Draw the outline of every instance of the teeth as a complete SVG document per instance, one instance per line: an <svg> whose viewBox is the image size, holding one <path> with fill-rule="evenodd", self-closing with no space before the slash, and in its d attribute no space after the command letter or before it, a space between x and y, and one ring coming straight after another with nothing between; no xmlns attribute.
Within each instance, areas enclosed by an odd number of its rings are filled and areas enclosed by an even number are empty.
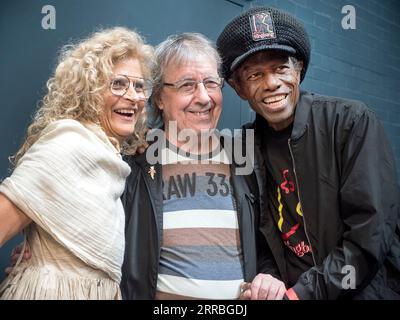
<svg viewBox="0 0 400 320"><path fill-rule="evenodd" d="M135 111L131 109L118 109L120 110L115 110L115 112L116 112L123 115L134 115L135 113Z"/></svg>
<svg viewBox="0 0 400 320"><path fill-rule="evenodd" d="M282 100L286 98L288 96L286 95L278 95L280 96L276 96L264 99L263 102L269 104L271 104Z"/></svg>
<svg viewBox="0 0 400 320"><path fill-rule="evenodd" d="M211 111L209 110L202 112L191 112L198 116L202 115L206 115Z"/></svg>

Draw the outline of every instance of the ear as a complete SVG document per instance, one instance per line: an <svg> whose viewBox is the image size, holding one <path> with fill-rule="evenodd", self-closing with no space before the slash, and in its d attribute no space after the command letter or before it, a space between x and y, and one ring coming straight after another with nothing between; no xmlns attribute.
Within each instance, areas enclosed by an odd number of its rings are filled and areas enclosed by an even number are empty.
<svg viewBox="0 0 400 320"><path fill-rule="evenodd" d="M248 100L246 95L245 95L243 90L240 84L239 82L238 84L238 80L233 79L235 78L230 78L228 81L229 83L233 88L239 96L240 98L244 100Z"/></svg>
<svg viewBox="0 0 400 320"><path fill-rule="evenodd" d="M161 95L159 95L155 100L155 101L157 105L158 109L163 110L164 107L163 106Z"/></svg>
<svg viewBox="0 0 400 320"><path fill-rule="evenodd" d="M300 80L302 69L303 71L304 63L304 62L300 60L299 62L298 60L298 71L297 69L299 78Z"/></svg>

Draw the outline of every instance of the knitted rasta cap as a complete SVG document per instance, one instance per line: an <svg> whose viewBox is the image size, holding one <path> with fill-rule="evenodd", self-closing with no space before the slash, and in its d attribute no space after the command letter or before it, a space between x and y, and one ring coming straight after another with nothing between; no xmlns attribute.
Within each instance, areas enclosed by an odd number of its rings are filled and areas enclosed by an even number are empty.
<svg viewBox="0 0 400 320"><path fill-rule="evenodd" d="M255 7L244 12L229 22L217 39L217 47L222 57L223 62L222 69L223 75L225 79L229 79L234 71L251 55L258 52L266 50L277 50L285 52L303 62L303 68L301 74L301 81L303 80L306 73L310 58L310 42L309 37L302 23L292 16L285 12L280 10L268 7Z"/></svg>

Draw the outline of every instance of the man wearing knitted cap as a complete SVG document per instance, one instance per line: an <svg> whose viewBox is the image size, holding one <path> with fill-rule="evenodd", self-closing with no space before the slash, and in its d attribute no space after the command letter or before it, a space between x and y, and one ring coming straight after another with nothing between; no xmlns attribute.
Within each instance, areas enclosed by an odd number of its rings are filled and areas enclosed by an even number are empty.
<svg viewBox="0 0 400 320"><path fill-rule="evenodd" d="M400 299L400 253L399 192L393 155L381 124L370 110L360 102L324 96L300 91L299 86L305 76L310 58L310 42L306 31L300 22L288 14L272 8L262 7L248 10L232 20L222 32L217 41L217 46L222 56L224 77L242 99L246 100L257 114L255 122L244 127L255 130L255 145L254 170L260 191L261 229L273 254L281 276L287 287L285 298L292 299ZM249 284L244 296L250 298L252 293L263 279L257 279L258 285Z"/></svg>

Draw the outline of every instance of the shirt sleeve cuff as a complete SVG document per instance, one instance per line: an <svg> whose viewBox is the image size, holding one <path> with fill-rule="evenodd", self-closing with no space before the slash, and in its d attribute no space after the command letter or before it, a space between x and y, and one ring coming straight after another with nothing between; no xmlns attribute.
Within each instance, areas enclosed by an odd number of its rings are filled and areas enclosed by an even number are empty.
<svg viewBox="0 0 400 320"><path fill-rule="evenodd" d="M286 292L285 294L289 300L299 300L299 299L296 293L293 288L289 288Z"/></svg>

